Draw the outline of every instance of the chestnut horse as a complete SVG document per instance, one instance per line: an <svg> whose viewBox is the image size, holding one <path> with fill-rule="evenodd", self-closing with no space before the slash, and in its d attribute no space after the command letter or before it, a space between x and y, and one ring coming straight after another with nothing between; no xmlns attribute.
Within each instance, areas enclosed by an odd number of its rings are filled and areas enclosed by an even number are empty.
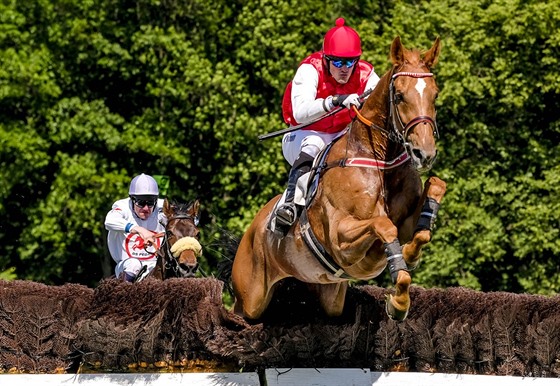
<svg viewBox="0 0 560 386"><path fill-rule="evenodd" d="M419 263L422 247L430 241L432 226L447 185L437 177L430 177L423 186L419 173L430 169L436 157L437 128L435 102L439 90L430 69L436 64L440 50L439 37L426 53L406 49L398 36L392 42L390 52L392 67L381 79L366 101L349 128L329 149L316 157L314 168L318 185L302 213L285 238L278 239L267 226L280 195L276 197L260 210L240 242L232 267L232 281L235 297L234 311L248 319L259 319L269 304L276 284L284 278L293 277L305 283L317 294L321 306L329 317L342 314L349 279L367 280L377 277L388 266L395 289L387 296L386 311L391 318L401 321L406 318L410 305L411 270Z"/></svg>
<svg viewBox="0 0 560 386"><path fill-rule="evenodd" d="M199 223L199 200L189 203L168 202L167 198L164 202L163 211L167 218L167 222L165 232L157 236L164 237L161 246L157 252L157 262L155 268L145 277L150 276L162 280L173 277L181 277L185 278L194 277L198 268L198 258L201 254L202 248L198 240L199 236L198 221Z"/></svg>

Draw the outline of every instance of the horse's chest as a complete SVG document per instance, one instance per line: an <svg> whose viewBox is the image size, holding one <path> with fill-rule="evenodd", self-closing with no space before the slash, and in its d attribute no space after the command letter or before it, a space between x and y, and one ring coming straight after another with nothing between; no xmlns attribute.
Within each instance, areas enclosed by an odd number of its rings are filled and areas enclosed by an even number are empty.
<svg viewBox="0 0 560 386"><path fill-rule="evenodd" d="M388 211L389 218L394 216L398 217L403 216L407 216L413 212L415 208L416 204L418 200L416 197L404 196L399 197L395 197L387 201Z"/></svg>

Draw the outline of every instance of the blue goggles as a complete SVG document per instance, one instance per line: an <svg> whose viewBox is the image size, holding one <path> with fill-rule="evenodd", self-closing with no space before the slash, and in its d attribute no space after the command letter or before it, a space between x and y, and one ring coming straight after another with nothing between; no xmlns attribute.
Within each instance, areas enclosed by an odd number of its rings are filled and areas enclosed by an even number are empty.
<svg viewBox="0 0 560 386"><path fill-rule="evenodd" d="M347 68L351 68L355 65L358 60L357 58L352 59L326 58L337 68L342 68L343 66L347 66Z"/></svg>

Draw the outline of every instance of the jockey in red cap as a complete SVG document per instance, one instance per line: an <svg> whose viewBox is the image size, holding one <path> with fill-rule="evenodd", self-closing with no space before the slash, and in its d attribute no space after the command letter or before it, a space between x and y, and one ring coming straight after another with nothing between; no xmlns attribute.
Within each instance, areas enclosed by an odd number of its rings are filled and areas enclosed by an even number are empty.
<svg viewBox="0 0 560 386"><path fill-rule="evenodd" d="M345 22L343 18L338 18L335 23L336 26L329 30L324 37L323 48L323 54L330 57L351 58L360 57L362 53L360 37L355 30L350 27L344 26Z"/></svg>
<svg viewBox="0 0 560 386"><path fill-rule="evenodd" d="M357 32L350 27L346 26L344 18L337 18L334 27L327 32L323 41L323 49L308 56L300 64L292 81L287 85L282 104L283 117L286 123L292 126L310 123L304 128L285 134L283 138L283 155L292 167L289 174L288 183L283 202L276 210L275 233L283 238L297 217L298 209L294 202L297 180L310 170L315 156L328 144L338 137L350 123L353 117L350 110L352 105L360 106L359 94L374 88L379 81L379 77L370 63L359 59L362 54L361 41ZM344 107L338 113L322 118L320 117L339 107Z"/></svg>

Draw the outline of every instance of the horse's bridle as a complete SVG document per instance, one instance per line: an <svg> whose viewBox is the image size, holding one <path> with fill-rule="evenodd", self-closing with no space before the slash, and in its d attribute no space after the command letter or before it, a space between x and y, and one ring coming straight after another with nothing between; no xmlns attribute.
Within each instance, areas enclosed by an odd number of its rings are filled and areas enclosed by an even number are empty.
<svg viewBox="0 0 560 386"><path fill-rule="evenodd" d="M164 238L162 242L162 247L158 250L158 254L163 258L164 266L164 270L172 272L174 277L179 277L178 273L180 268L178 263L171 251L171 246L169 242L170 236L173 236L171 230L167 229L171 221L176 220L180 220L184 219L188 220L192 220L194 225L197 226L199 222L198 216L193 216L186 214L179 214L169 218L166 225L166 229L164 234ZM193 274L197 270L198 266L198 262L192 269Z"/></svg>
<svg viewBox="0 0 560 386"><path fill-rule="evenodd" d="M371 128L375 128L386 133L390 139L392 139L399 143L408 150L410 146L406 141L409 132L412 128L421 123L427 123L432 127L434 136L439 139L439 133L435 119L429 116L423 115L418 116L410 120L406 125L403 123L398 110L397 102L395 96L395 88L394 83L396 78L400 76L405 76L417 78L433 77L433 73L398 72L391 76L389 88L389 118L386 123L385 127L378 126L363 116L355 106L352 106L358 120Z"/></svg>
<svg viewBox="0 0 560 386"><path fill-rule="evenodd" d="M398 110L397 102L395 98L395 88L394 83L396 78L400 76L406 76L416 78L433 77L433 73L397 72L391 76L389 92L390 115L389 119L392 123L393 129L402 144L406 146L406 139L410 130L415 126L421 123L427 123L431 125L434 137L439 139L439 134L435 118L424 115L418 116L412 119L405 125L404 124L401 119Z"/></svg>

